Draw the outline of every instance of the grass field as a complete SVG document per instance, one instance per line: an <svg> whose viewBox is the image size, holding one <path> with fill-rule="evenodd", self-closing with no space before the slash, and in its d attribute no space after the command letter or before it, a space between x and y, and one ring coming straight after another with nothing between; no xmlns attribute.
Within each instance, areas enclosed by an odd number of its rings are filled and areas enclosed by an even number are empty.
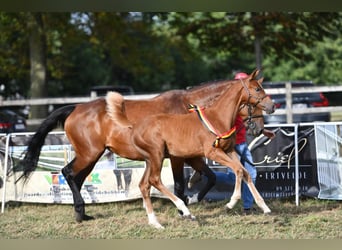
<svg viewBox="0 0 342 250"><path fill-rule="evenodd" d="M4 213L0 215L0 239L341 239L342 202L311 199L302 199L300 206L296 206L293 200L265 200L273 212L269 215L263 215L260 210L254 215L243 215L239 204L231 211L225 211L224 206L227 201L205 202L194 204L189 207L191 211L196 217L195 221L180 218L175 207L168 200L155 198L153 202L156 214L165 229L161 230L154 229L147 224L147 217L141 200L102 204L86 205L87 213L96 217L95 220L78 223L74 222L72 205L34 204L8 204Z"/></svg>

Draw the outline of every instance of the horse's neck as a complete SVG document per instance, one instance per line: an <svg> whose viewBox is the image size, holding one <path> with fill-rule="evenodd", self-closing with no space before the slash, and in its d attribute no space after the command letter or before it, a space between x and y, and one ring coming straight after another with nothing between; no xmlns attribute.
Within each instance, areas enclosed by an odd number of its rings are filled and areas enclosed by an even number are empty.
<svg viewBox="0 0 342 250"><path fill-rule="evenodd" d="M208 107L212 106L215 101L219 98L221 94L229 88L231 87L232 83L231 81L221 81L223 82L209 83L208 84L201 86L197 87L186 92L185 97L189 104L194 104L201 107Z"/></svg>

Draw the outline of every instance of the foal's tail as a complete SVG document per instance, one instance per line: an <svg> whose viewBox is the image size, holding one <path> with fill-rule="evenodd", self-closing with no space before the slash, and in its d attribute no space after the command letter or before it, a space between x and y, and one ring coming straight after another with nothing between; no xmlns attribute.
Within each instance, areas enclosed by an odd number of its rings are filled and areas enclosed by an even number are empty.
<svg viewBox="0 0 342 250"><path fill-rule="evenodd" d="M19 181L23 176L26 180L30 176L31 172L32 172L36 169L41 149L44 143L46 137L50 131L51 131L59 125L64 126L65 121L68 116L72 113L76 106L74 105L69 105L60 108L51 113L42 123L36 132L30 140L24 157L16 168L18 168L18 170L23 169L23 175L16 181Z"/></svg>
<svg viewBox="0 0 342 250"><path fill-rule="evenodd" d="M121 129L122 128L124 129L129 128L131 129L133 125L132 124L128 119L126 115L124 99L122 95L116 92L111 91L107 93L105 100L106 100L106 111L108 115L115 124L117 128Z"/></svg>

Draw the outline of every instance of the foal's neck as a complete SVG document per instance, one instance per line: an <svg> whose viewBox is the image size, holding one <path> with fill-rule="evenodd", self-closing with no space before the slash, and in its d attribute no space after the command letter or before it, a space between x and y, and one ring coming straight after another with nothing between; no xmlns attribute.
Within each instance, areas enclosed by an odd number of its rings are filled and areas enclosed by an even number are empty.
<svg viewBox="0 0 342 250"><path fill-rule="evenodd" d="M208 118L215 128L222 133L225 132L233 127L235 123L236 117L243 99L243 95L242 91L244 91L243 87L239 88L238 84L237 87L233 89L228 90L223 94L220 97L212 106L206 109L205 113Z"/></svg>

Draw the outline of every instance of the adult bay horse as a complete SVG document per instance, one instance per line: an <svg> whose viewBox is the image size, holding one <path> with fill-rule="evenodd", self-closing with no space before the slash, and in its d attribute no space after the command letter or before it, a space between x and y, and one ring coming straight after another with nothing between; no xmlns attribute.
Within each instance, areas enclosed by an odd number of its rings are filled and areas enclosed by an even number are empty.
<svg viewBox="0 0 342 250"><path fill-rule="evenodd" d="M101 98L90 102L62 107L50 114L46 120L44 120L28 144L27 151L21 163L24 170L24 176L28 177L31 172L36 168L42 146L48 133L60 124L63 125L67 136L75 151L75 158L63 168L62 172L66 179L73 193L75 213L76 220L79 221L91 219L92 217L85 214L84 201L81 196L80 191L85 179L92 170L106 148L124 157L131 159L144 160L140 153L125 139L119 139L117 135L116 125L106 111L107 105L105 99ZM150 99L144 100L125 100L125 111L129 121L133 124L138 123L147 116L162 113L188 113L187 104L192 103L204 107L209 106L225 91L230 88L232 81L221 81L219 82L209 83L195 87L189 90L176 90L168 91ZM199 192L198 199L200 201L215 183L215 176L205 163L201 157L183 158L171 156L171 161L175 184L175 193L184 200L184 184L183 167L185 162L197 170L202 172L207 175L208 181L205 187ZM251 74L252 78L256 78L259 72L258 69ZM261 132L254 129L255 133Z"/></svg>
<svg viewBox="0 0 342 250"><path fill-rule="evenodd" d="M246 182L257 204L265 213L269 213L270 210L255 187L249 174L246 169L242 166L238 157L234 149L235 141L235 119L239 111L241 104L254 105L268 112L274 112L274 105L270 98L266 95L264 90L261 85L262 80L255 80L252 75L245 79L234 80L230 88L223 93L215 102L215 103L206 109L193 105L191 107L192 113L184 114L159 114L147 117L142 122L134 124L133 128L123 127L121 133L122 135L132 133L131 140L127 139L127 136L122 137L122 141L133 144L144 158L146 162L146 167L142 178L139 184L148 217L149 224L157 228L162 228L154 213L150 197L150 190L152 185L170 199L178 209L182 211L183 215L191 218L192 216L185 203L171 192L162 184L161 175L162 163L165 157L170 156L182 157L186 158L193 157L206 157L232 169L236 176L235 188L230 201L226 206L232 209L241 196L241 183L242 179ZM116 98L117 93L113 93L114 98L110 92L107 96L108 110L109 113L116 111L115 107L111 108L112 99Z"/></svg>

